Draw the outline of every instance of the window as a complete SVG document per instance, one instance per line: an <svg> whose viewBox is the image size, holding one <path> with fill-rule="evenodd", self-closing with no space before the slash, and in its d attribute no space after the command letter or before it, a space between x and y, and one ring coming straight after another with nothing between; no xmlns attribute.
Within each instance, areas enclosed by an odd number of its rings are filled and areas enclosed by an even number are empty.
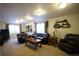
<svg viewBox="0 0 79 59"><path fill-rule="evenodd" d="M45 33L45 23L43 22L41 23L37 23L36 26L37 33Z"/></svg>
<svg viewBox="0 0 79 59"><path fill-rule="evenodd" d="M20 33L20 26L18 25L9 25L9 32L12 33Z"/></svg>

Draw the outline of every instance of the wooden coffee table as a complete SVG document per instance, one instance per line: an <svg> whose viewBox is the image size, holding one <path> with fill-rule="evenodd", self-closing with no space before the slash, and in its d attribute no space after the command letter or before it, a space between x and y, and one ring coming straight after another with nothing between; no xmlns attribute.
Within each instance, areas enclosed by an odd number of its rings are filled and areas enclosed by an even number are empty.
<svg viewBox="0 0 79 59"><path fill-rule="evenodd" d="M41 40L39 39L35 39L31 37L32 38L28 38L26 44L26 46L28 42L29 43L35 46L35 48L36 50L38 46L41 47Z"/></svg>

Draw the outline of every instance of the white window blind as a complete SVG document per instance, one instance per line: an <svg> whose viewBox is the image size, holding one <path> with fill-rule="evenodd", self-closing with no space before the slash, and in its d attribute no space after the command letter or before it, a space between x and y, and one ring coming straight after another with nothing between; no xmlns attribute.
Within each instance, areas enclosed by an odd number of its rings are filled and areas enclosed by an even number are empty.
<svg viewBox="0 0 79 59"><path fill-rule="evenodd" d="M12 33L20 33L20 26L18 25L9 25L9 32Z"/></svg>
<svg viewBox="0 0 79 59"><path fill-rule="evenodd" d="M37 23L36 27L37 31L37 33L45 33L45 23L43 22L41 23Z"/></svg>

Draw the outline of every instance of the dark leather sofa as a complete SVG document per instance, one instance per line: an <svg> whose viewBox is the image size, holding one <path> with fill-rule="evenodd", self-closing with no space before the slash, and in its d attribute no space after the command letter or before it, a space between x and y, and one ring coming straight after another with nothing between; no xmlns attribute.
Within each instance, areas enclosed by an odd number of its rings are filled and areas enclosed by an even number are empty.
<svg viewBox="0 0 79 59"><path fill-rule="evenodd" d="M47 44L48 42L48 33L35 33L35 34L30 37L32 37L36 39L40 39L42 44ZM26 42L27 41L27 37L30 36L25 33L19 33L21 34L17 34L18 42L18 43L22 43L21 44ZM26 36L26 40L25 38Z"/></svg>
<svg viewBox="0 0 79 59"><path fill-rule="evenodd" d="M9 30L7 29L1 29L0 32L0 46L2 46L5 42L9 40Z"/></svg>
<svg viewBox="0 0 79 59"><path fill-rule="evenodd" d="M26 38L24 38L28 35L23 32L19 34L17 34L18 43L20 43L21 44L26 42Z"/></svg>
<svg viewBox="0 0 79 59"><path fill-rule="evenodd" d="M2 41L3 37L1 31L0 33L0 46L4 45L3 44L3 39Z"/></svg>
<svg viewBox="0 0 79 59"><path fill-rule="evenodd" d="M36 33L34 36L35 39L39 39L43 41L40 42L43 44L47 44L48 42L48 33Z"/></svg>
<svg viewBox="0 0 79 59"><path fill-rule="evenodd" d="M69 54L79 54L79 35L77 34L67 34L64 39L61 39L58 46L60 49L68 53Z"/></svg>

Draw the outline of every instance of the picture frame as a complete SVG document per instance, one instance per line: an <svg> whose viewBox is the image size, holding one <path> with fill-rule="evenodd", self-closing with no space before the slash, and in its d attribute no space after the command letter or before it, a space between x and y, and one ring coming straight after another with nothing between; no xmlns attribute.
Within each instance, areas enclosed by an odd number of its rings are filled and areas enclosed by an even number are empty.
<svg viewBox="0 0 79 59"><path fill-rule="evenodd" d="M32 25L28 25L26 26L27 32L32 32Z"/></svg>
<svg viewBox="0 0 79 59"><path fill-rule="evenodd" d="M66 19L62 20L64 21L58 21L55 23L54 28L69 28L70 26L70 25Z"/></svg>

